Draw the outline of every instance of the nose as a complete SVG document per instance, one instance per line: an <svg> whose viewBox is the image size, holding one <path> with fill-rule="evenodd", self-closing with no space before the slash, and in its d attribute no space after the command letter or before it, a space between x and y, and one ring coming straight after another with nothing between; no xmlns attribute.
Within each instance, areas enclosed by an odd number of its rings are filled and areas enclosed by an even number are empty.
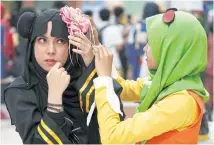
<svg viewBox="0 0 214 145"><path fill-rule="evenodd" d="M55 55L56 51L55 47L53 43L49 43L47 50L47 54L50 55Z"/></svg>

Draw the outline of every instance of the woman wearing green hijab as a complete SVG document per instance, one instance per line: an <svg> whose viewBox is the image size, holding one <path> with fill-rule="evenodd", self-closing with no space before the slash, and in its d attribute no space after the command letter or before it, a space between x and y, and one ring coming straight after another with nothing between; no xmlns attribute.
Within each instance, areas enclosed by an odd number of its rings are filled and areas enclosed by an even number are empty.
<svg viewBox="0 0 214 145"><path fill-rule="evenodd" d="M207 39L205 31L198 20L191 14L173 9L169 9L166 13L147 18L146 22L148 38L148 43L144 49L147 55L147 62L151 75L151 84L147 83L144 79L140 79L133 81L124 80L116 74L114 69L111 69L113 55L104 47L100 45L98 49L94 48L95 58L95 63L98 77L94 79L95 93L95 100L98 112L98 121L100 129L101 141L104 144L121 144L125 143L129 144L141 142L142 143L154 144L158 143L163 144L178 144L182 143L191 144L196 144L198 140L198 135L203 113L203 103L207 101L209 97L204 87L200 78L199 73L205 69L207 62ZM116 102L117 97L113 90L112 75L124 87L120 98L130 98L130 100L141 100L141 104L138 106L136 114L131 118L120 122L119 111L115 111L120 107ZM115 105L109 98L115 98Z"/></svg>

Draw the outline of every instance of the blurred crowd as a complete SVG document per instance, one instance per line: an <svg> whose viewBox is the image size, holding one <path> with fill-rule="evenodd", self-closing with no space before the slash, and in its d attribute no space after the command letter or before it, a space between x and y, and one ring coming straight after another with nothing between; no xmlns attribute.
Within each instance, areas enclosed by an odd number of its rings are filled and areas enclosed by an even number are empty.
<svg viewBox="0 0 214 145"><path fill-rule="evenodd" d="M136 19L135 15L127 13L123 5L119 3L114 5L106 2L93 3L87 2L83 2L77 6L87 15L93 18L97 26L100 42L112 51L114 55L114 64L124 78L136 80L139 77L147 77L149 74L143 49L147 42L147 37L145 19L148 17L164 12L166 8L163 8L160 3L146 1L142 9L138 14L138 18ZM24 51L27 40L18 35L16 27L19 17L25 12L31 12L40 13L46 9L40 9L34 6L23 6L23 2L11 2L11 5L15 5L15 7L8 9L4 2L1 2L1 20L0 24L1 30L1 47L0 51L1 55L1 103L5 103L2 96L5 87L7 87L14 79L22 74L24 67ZM213 108L213 1L202 1L202 9L188 9L188 11L197 17L206 30L208 39L208 64L206 70L201 75L207 90L210 94L211 98L206 105L206 111L202 123L200 134L208 134L209 130L207 122L212 120ZM63 1L53 1L51 7L57 9L59 9L66 5L72 6L71 2ZM1 110L1 119L8 119L8 115Z"/></svg>

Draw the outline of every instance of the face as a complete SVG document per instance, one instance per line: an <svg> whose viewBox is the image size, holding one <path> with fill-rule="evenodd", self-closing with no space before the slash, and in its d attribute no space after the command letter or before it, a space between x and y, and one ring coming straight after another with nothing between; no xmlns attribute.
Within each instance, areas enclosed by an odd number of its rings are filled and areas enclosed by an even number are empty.
<svg viewBox="0 0 214 145"><path fill-rule="evenodd" d="M48 71L54 66L56 62L60 62L62 65L62 67L65 63L68 57L68 42L65 40L61 38L53 37L51 35L52 26L52 22L50 20L47 25L47 33L42 36L38 36L35 41L34 48L34 52L36 60L41 67L46 71Z"/></svg>
<svg viewBox="0 0 214 145"><path fill-rule="evenodd" d="M151 69L155 70L159 67L158 66L152 54L152 50L149 45L148 43L144 48L145 54L146 52L147 59L146 59L147 61L147 65L149 69Z"/></svg>

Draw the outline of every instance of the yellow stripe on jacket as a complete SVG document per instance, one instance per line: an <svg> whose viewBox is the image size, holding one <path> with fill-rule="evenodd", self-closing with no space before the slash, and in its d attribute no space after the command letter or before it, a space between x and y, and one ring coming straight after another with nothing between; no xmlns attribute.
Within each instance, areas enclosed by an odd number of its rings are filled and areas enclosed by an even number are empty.
<svg viewBox="0 0 214 145"><path fill-rule="evenodd" d="M92 85L90 89L86 95L86 112L89 112L89 108L90 98L91 93L94 91L94 84L93 87Z"/></svg>
<svg viewBox="0 0 214 145"><path fill-rule="evenodd" d="M41 120L41 124L44 129L57 141L57 143L62 145L63 144L59 137L47 126L43 120Z"/></svg>
<svg viewBox="0 0 214 145"><path fill-rule="evenodd" d="M95 68L91 73L82 87L79 92L80 92L80 106L83 111L83 103L82 98L83 98L82 94L83 92L86 88L93 77L96 73L96 72Z"/></svg>
<svg viewBox="0 0 214 145"><path fill-rule="evenodd" d="M39 126L39 124L37 128L38 132L45 142L50 145L51 145L55 144L44 134Z"/></svg>

